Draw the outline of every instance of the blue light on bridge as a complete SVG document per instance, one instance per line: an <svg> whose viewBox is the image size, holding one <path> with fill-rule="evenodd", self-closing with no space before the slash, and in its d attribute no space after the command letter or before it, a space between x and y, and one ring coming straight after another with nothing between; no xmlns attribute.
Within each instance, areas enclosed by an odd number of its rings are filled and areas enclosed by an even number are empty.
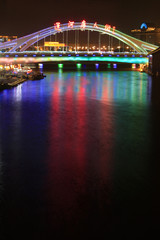
<svg viewBox="0 0 160 240"><path fill-rule="evenodd" d="M25 54L24 57L25 57L29 56Z"/></svg>
<svg viewBox="0 0 160 240"><path fill-rule="evenodd" d="M71 55L72 54L67 55L70 57Z"/></svg>
<svg viewBox="0 0 160 240"><path fill-rule="evenodd" d="M42 69L43 69L43 64L39 63L39 68Z"/></svg>
<svg viewBox="0 0 160 240"><path fill-rule="evenodd" d="M110 53L109 57L113 56L111 55Z"/></svg>
<svg viewBox="0 0 160 240"><path fill-rule="evenodd" d="M15 55L15 57L18 57L18 55Z"/></svg>
<svg viewBox="0 0 160 240"><path fill-rule="evenodd" d="M92 55L95 56L95 54Z"/></svg>
<svg viewBox="0 0 160 240"><path fill-rule="evenodd" d="M84 56L88 56L86 53Z"/></svg>
<svg viewBox="0 0 160 240"><path fill-rule="evenodd" d="M58 55L61 57L62 57L62 54Z"/></svg>
<svg viewBox="0 0 160 240"><path fill-rule="evenodd" d="M5 55L5 57L9 57L9 55Z"/></svg>
<svg viewBox="0 0 160 240"><path fill-rule="evenodd" d="M132 55L132 57L135 57L135 55Z"/></svg>
<svg viewBox="0 0 160 240"><path fill-rule="evenodd" d="M117 64L113 64L113 68L116 69L117 68Z"/></svg>
<svg viewBox="0 0 160 240"><path fill-rule="evenodd" d="M103 57L103 54L100 55Z"/></svg>
<svg viewBox="0 0 160 240"><path fill-rule="evenodd" d="M33 56L34 57L36 57L35 53Z"/></svg>
<svg viewBox="0 0 160 240"><path fill-rule="evenodd" d="M95 65L97 71L99 68L99 64L97 63Z"/></svg>
<svg viewBox="0 0 160 240"><path fill-rule="evenodd" d="M46 56L44 55L43 53L42 57Z"/></svg>
<svg viewBox="0 0 160 240"><path fill-rule="evenodd" d="M127 57L127 55L124 55L124 57Z"/></svg>
<svg viewBox="0 0 160 240"><path fill-rule="evenodd" d="M52 57L55 55L51 54L51 58Z"/></svg>
<svg viewBox="0 0 160 240"><path fill-rule="evenodd" d="M79 56L79 54L75 55L78 56Z"/></svg>
<svg viewBox="0 0 160 240"><path fill-rule="evenodd" d="M117 55L118 58L120 55Z"/></svg>

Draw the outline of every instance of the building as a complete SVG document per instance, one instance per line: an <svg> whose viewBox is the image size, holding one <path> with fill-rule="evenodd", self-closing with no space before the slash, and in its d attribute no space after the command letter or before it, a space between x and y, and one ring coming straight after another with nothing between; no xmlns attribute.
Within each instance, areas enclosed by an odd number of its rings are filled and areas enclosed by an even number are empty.
<svg viewBox="0 0 160 240"><path fill-rule="evenodd" d="M0 43L1 43L13 40L17 39L17 36L0 36Z"/></svg>
<svg viewBox="0 0 160 240"><path fill-rule="evenodd" d="M45 42L44 44L45 50L53 50L57 51L58 50L62 50L66 49L66 47L65 43L53 42Z"/></svg>
<svg viewBox="0 0 160 240"><path fill-rule="evenodd" d="M160 47L155 50L151 52L150 52L149 67L150 70L153 76L160 77Z"/></svg>
<svg viewBox="0 0 160 240"><path fill-rule="evenodd" d="M142 23L140 27L141 28L136 29L132 29L131 31L131 35L136 38L140 39L140 40L148 42L155 45L160 46L160 27L156 27L156 25L151 23Z"/></svg>

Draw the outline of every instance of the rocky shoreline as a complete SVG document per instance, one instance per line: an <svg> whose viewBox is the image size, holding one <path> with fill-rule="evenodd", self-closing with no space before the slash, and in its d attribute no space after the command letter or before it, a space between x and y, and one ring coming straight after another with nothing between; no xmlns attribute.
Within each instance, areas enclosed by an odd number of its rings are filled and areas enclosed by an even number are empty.
<svg viewBox="0 0 160 240"><path fill-rule="evenodd" d="M11 75L10 73L10 75L2 73L0 75L0 91L4 90L5 89L9 89L18 85L28 80L39 80L44 78L46 76L42 73L38 72L32 72L31 74L27 74L21 73L20 75L16 74L18 75Z"/></svg>

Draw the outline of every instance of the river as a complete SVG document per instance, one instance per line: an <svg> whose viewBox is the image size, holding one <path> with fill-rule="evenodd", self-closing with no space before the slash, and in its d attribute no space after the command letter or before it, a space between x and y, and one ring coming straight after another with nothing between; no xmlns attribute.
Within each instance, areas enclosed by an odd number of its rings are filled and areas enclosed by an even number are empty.
<svg viewBox="0 0 160 240"><path fill-rule="evenodd" d="M60 70L56 72L45 72L47 78L37 81L28 81L14 88L0 92L0 195L1 239L10 239L14 237L22 239L75 239L106 239L110 236L118 235L120 239L130 239L134 236L143 236L149 230L156 232L159 228L160 204L160 181L159 166L160 156L159 151L160 129L159 106L154 99L153 93L152 78L145 73L141 73L137 71L110 71L104 72L66 71Z"/></svg>

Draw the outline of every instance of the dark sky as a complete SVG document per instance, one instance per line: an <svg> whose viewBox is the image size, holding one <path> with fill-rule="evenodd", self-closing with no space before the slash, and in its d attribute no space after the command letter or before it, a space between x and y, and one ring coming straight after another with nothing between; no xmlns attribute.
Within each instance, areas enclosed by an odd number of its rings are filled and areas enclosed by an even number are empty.
<svg viewBox="0 0 160 240"><path fill-rule="evenodd" d="M117 29L123 31L127 33L131 28L139 27L142 22L152 22L160 26L160 0L153 0L149 2L146 0L139 0L141 1L134 0L130 1L122 0L109 0L83 0L79 1L67 0L66 1L62 0L57 1L53 0L25 0L27 1L19 0L0 0L1 11L0 16L0 34L7 35L15 35L22 36L44 28L50 26L54 24L54 22L59 21L63 23L68 22L68 20L80 21L84 19L89 22L94 22L96 21L101 24L108 24L115 25Z"/></svg>

